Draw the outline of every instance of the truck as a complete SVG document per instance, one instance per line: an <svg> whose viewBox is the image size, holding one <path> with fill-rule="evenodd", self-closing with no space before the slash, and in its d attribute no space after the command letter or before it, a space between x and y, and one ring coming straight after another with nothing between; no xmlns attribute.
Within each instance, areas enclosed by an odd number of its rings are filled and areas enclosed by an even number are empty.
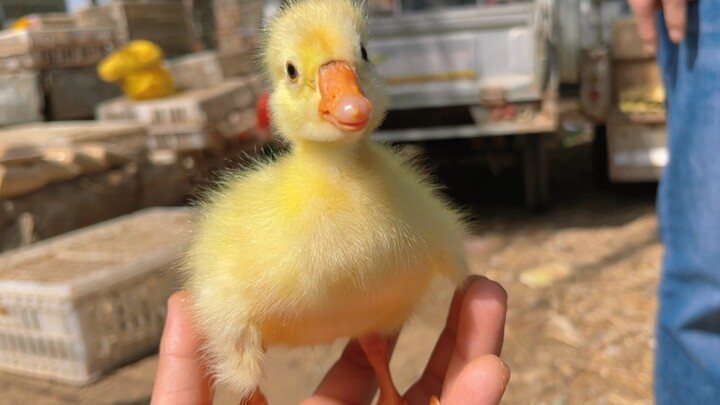
<svg viewBox="0 0 720 405"><path fill-rule="evenodd" d="M548 203L548 167L544 151L548 140L558 127L558 80L554 43L557 35L555 21L556 7L554 0L518 1L464 0L370 0L370 23L371 39L368 48L372 61L386 81L390 100L390 110L382 127L374 136L376 140L395 143L432 141L445 139L514 138L508 144L523 165L525 201L532 209L541 207Z"/></svg>

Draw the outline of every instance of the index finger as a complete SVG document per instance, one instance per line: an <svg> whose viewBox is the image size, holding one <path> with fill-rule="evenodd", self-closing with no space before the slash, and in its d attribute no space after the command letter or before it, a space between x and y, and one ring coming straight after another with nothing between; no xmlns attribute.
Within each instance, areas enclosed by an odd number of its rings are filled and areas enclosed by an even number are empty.
<svg viewBox="0 0 720 405"><path fill-rule="evenodd" d="M211 405L212 401L210 377L204 364L201 359L202 342L196 332L188 304L188 295L184 292L174 293L168 301L168 313L159 352L159 363L152 395L151 405Z"/></svg>
<svg viewBox="0 0 720 405"><path fill-rule="evenodd" d="M648 53L653 54L656 52L658 38L656 22L656 13L658 9L658 0L630 0L629 2L635 16L638 32L640 37L644 43L645 49Z"/></svg>

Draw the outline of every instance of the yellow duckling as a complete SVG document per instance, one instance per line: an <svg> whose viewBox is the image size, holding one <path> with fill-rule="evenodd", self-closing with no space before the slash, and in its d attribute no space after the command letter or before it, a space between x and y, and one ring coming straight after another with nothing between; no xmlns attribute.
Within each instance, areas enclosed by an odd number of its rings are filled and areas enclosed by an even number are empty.
<svg viewBox="0 0 720 405"><path fill-rule="evenodd" d="M175 87L173 79L170 73L163 65L164 54L161 48L152 42L145 40L134 40L122 48L116 51L104 59L98 66L98 74L106 82L120 82L124 93L130 98L136 100L145 100L165 97L175 93Z"/></svg>
<svg viewBox="0 0 720 405"><path fill-rule="evenodd" d="M463 279L467 267L462 242L465 230L461 215L452 209L409 161L385 146L371 142L370 135L383 119L387 102L380 78L367 58L366 12L350 0L298 0L285 7L267 28L263 59L271 87L270 108L276 131L291 143L292 151L275 162L228 176L223 187L208 196L195 240L184 267L185 285L191 294L197 321L207 340L207 350L216 379L246 396L252 393L262 378L264 351L268 345L314 345L345 337L358 338L381 381L381 397L386 404L402 404L402 399L389 379L387 342L380 336L399 331L438 276L445 276L457 284Z"/></svg>

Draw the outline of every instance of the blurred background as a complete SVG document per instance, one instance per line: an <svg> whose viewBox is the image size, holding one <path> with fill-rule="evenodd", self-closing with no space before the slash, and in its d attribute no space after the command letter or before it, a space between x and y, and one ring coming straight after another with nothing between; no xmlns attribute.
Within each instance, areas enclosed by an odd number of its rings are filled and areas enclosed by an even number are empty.
<svg viewBox="0 0 720 405"><path fill-rule="evenodd" d="M150 400L167 298L176 286L170 271L187 245L192 222L189 202L228 168L243 170L254 158L279 156L288 149L267 124L264 83L254 62L260 26L279 4L260 0L0 0L0 231L0 403L146 405ZM503 404L652 404L652 361L655 296L662 254L655 212L655 190L667 158L663 85L654 59L644 53L625 0L371 0L369 57L386 80L392 108L375 138L415 156L473 220L473 237L465 242L473 271L499 281L510 293L504 357L514 373ZM310 393L343 347L342 341L329 347L290 350L271 347L265 389L271 404L292 404ZM407 388L419 375L442 326L451 291L441 287L403 332L391 366L398 386ZM220 388L217 404L238 403L238 398Z"/></svg>

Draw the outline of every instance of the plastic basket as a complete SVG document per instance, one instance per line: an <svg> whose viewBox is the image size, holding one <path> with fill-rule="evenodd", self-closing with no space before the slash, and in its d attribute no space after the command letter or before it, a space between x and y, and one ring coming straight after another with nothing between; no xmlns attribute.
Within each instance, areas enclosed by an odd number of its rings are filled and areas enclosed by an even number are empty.
<svg viewBox="0 0 720 405"><path fill-rule="evenodd" d="M253 105L255 98L251 81L244 79L231 79L219 85L208 88L185 91L174 96L156 100L144 101L132 101L124 97L107 101L97 106L96 117L101 120L112 120L116 119L135 120L144 124L157 125L171 125L196 124L210 125L223 121L229 115L235 112L244 110Z"/></svg>
<svg viewBox="0 0 720 405"><path fill-rule="evenodd" d="M147 39L159 45L164 51L167 56L175 56L192 52L192 33L191 26L181 2L169 0L145 0L141 2L135 1L115 1L111 3L79 10L76 15L77 23L79 27L113 27L118 44L123 45L135 39Z"/></svg>
<svg viewBox="0 0 720 405"><path fill-rule="evenodd" d="M167 272L181 256L188 243L192 214L189 209L151 209L86 228L21 249L0 256L0 368L29 375L78 384L88 383L112 368L143 356L156 348L160 339L166 311L165 303L176 284Z"/></svg>
<svg viewBox="0 0 720 405"><path fill-rule="evenodd" d="M0 130L0 142L13 143L28 143L36 145L48 146L90 143L104 146L107 150L135 158L142 158L146 153L147 135L147 127L134 122L106 122L84 121L67 121L65 122L40 123L20 125Z"/></svg>
<svg viewBox="0 0 720 405"><path fill-rule="evenodd" d="M148 148L151 150L159 150L190 151L210 149L219 150L222 148L222 139L219 133L213 126L191 125L182 125L180 126L160 126L152 127L148 139Z"/></svg>
<svg viewBox="0 0 720 405"><path fill-rule="evenodd" d="M223 82L224 78L219 59L216 51L206 51L185 56L168 61L168 68L172 75L176 86L181 89L195 89L204 88L217 85Z"/></svg>
<svg viewBox="0 0 720 405"><path fill-rule="evenodd" d="M6 31L0 32L0 69L13 71L20 69L38 69L61 68L90 66L99 62L114 49L113 31L109 29L66 29L62 30L24 31Z"/></svg>
<svg viewBox="0 0 720 405"><path fill-rule="evenodd" d="M31 72L18 72L11 74L4 74L0 75L0 125L9 125L22 123L43 121L44 118L42 112L44 108L44 102L39 82L39 77L37 73Z"/></svg>

